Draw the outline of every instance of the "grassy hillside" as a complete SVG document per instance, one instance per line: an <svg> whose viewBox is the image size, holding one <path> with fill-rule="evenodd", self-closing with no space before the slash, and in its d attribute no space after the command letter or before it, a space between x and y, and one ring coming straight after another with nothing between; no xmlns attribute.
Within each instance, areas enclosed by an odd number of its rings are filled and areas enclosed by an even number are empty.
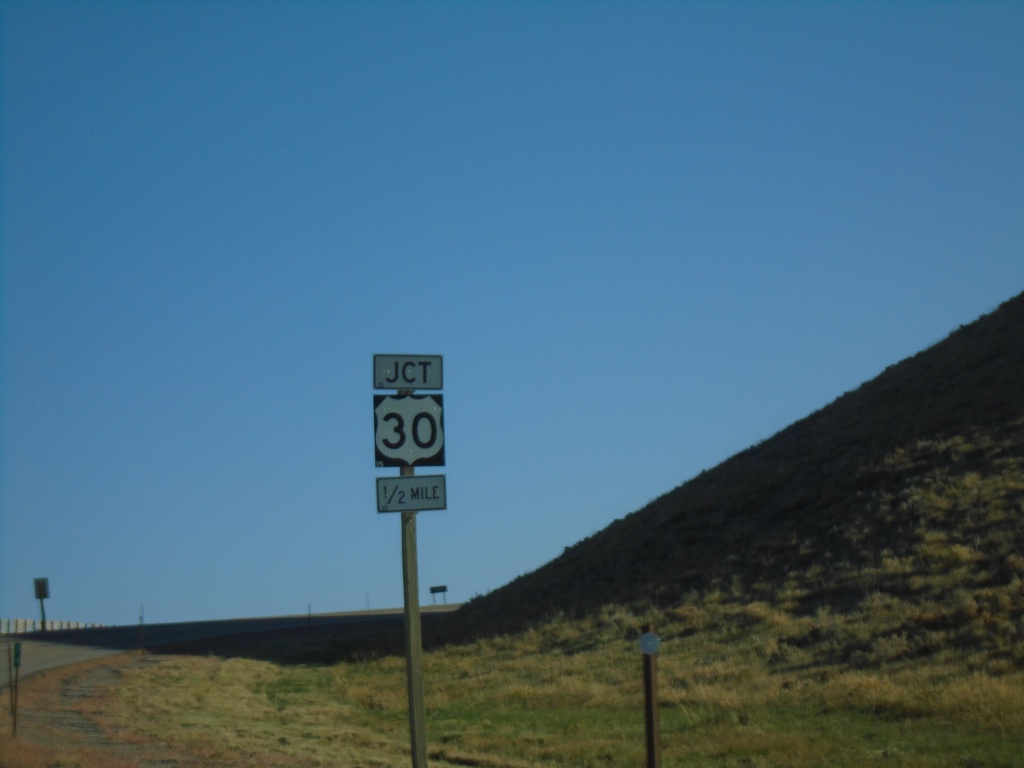
<svg viewBox="0 0 1024 768"><path fill-rule="evenodd" d="M586 619L614 606L652 615L681 634L697 631L710 606L753 607L764 616L785 616L793 637L780 633L782 644L811 649L820 662L860 665L954 653L994 671L1024 664L1024 319L1024 293L928 349L896 365L822 409L677 488L598 533L570 547L557 559L462 608L457 631L485 634L520 631L555 618ZM800 618L832 616L830 627L798 625Z"/></svg>
<svg viewBox="0 0 1024 768"><path fill-rule="evenodd" d="M907 768L1020 767L1024 741L1024 294L776 435L688 482L575 546L554 561L447 616L431 616L426 623L425 694L430 765L494 768L557 768L644 764L638 629L651 622L665 641L659 654L662 765L675 767L850 768L873 765ZM325 629L244 639L225 638L152 656L118 657L117 684L97 692L86 677L73 707L125 750L139 743L167 750L183 765L361 766L387 768L409 765L405 673L400 632L354 636L348 630ZM82 768L114 764L60 737L57 755L5 738L0 727L0 765L21 768L56 764ZM61 697L67 673L55 669L50 683Z"/></svg>

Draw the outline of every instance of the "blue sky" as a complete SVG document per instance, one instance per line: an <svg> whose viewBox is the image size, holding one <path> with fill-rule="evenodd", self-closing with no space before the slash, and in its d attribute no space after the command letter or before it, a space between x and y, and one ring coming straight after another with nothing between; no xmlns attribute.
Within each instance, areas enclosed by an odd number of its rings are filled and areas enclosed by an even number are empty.
<svg viewBox="0 0 1024 768"><path fill-rule="evenodd" d="M401 606L400 516L376 513L375 478L398 470L374 468L372 355L391 352L444 355L448 509L418 515L421 599L429 604L428 585L447 584L452 602L493 590L698 473L814 410L1024 290L1024 3L319 2L6 2L0 5L0 256L2 260L2 443L0 447L0 616L37 617L31 579L49 576L48 618L115 623L183 620Z"/></svg>

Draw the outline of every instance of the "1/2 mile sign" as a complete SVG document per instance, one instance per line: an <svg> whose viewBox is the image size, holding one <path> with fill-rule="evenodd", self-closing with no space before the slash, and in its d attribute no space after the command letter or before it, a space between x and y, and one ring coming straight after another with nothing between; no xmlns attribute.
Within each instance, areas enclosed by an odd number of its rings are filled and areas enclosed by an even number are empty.
<svg viewBox="0 0 1024 768"><path fill-rule="evenodd" d="M422 475L385 478L377 478L377 502L378 512L437 510L446 508L446 484L444 475Z"/></svg>

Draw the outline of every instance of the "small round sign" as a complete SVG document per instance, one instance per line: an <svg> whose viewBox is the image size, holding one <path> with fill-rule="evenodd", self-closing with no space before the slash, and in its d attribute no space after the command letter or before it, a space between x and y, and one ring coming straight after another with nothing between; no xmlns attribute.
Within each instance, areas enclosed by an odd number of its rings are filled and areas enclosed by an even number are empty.
<svg viewBox="0 0 1024 768"><path fill-rule="evenodd" d="M652 655L658 653L660 646L660 637L653 633L645 633L639 638L640 649L644 655Z"/></svg>

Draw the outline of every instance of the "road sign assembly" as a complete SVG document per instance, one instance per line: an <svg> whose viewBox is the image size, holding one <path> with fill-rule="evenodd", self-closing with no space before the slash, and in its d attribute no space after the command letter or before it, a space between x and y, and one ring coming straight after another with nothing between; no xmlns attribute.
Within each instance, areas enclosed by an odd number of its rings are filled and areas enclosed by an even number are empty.
<svg viewBox="0 0 1024 768"><path fill-rule="evenodd" d="M442 394L414 395L417 389L441 389L443 382L442 356L436 355L374 355L373 385L375 389L395 389L396 394L374 395L375 458L377 467L400 467L400 477L377 478L377 512L401 512L405 642L412 768L426 768L427 762L425 711L423 689L422 633L420 616L416 532L416 515L420 510L446 508L445 476L441 475L415 477L415 466L445 466L445 442Z"/></svg>

